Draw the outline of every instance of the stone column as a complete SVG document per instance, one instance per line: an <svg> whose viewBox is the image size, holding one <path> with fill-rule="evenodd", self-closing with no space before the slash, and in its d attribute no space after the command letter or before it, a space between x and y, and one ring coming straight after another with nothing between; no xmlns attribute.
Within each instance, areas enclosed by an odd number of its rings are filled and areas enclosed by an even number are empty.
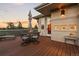
<svg viewBox="0 0 79 59"><path fill-rule="evenodd" d="M79 12L78 13L77 16L77 37L79 38L79 13ZM78 40L77 44L78 42L78 47L79 45L79 39ZM78 6L77 12L78 11L79 11L79 8ZM77 5L79 6L79 4Z"/></svg>
<svg viewBox="0 0 79 59"><path fill-rule="evenodd" d="M38 32L40 32L40 21L41 20L37 19L38 27Z"/></svg>
<svg viewBox="0 0 79 59"><path fill-rule="evenodd" d="M77 30L76 34L78 38L79 38L79 15L77 17ZM79 47L79 39L78 40L77 44Z"/></svg>
<svg viewBox="0 0 79 59"><path fill-rule="evenodd" d="M44 25L45 29L44 27L45 31L45 36L47 36L47 17L45 17L45 27Z"/></svg>

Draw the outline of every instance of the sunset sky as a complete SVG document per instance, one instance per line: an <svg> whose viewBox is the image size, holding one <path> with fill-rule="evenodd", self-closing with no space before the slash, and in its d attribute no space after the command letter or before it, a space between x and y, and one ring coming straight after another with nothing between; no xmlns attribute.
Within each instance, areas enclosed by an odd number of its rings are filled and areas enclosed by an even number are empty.
<svg viewBox="0 0 79 59"><path fill-rule="evenodd" d="M9 21L16 23L16 22L21 21L23 26L24 27L28 27L28 16L29 10L31 10L32 16L38 15L39 13L33 9L37 6L41 4L37 3L0 3L0 28L5 27L6 27L7 23L5 22L11 22ZM33 19L32 21L32 25L33 27L36 23L37 24L36 20ZM15 24L15 25L16 25L17 24Z"/></svg>

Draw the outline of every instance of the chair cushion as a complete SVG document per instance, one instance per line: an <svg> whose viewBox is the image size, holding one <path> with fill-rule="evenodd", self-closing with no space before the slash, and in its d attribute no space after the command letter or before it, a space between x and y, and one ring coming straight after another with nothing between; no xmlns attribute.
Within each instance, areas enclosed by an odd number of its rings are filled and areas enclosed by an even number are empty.
<svg viewBox="0 0 79 59"><path fill-rule="evenodd" d="M28 37L24 36L23 35L22 39L28 39Z"/></svg>
<svg viewBox="0 0 79 59"><path fill-rule="evenodd" d="M38 36L32 36L32 38L38 38Z"/></svg>

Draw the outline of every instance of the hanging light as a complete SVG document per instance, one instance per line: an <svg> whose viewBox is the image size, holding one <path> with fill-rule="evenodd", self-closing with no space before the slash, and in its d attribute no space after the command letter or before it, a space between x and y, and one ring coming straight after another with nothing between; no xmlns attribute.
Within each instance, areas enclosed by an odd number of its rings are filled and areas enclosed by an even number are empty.
<svg viewBox="0 0 79 59"><path fill-rule="evenodd" d="M65 14L65 10L63 9L61 9L61 16L64 16Z"/></svg>

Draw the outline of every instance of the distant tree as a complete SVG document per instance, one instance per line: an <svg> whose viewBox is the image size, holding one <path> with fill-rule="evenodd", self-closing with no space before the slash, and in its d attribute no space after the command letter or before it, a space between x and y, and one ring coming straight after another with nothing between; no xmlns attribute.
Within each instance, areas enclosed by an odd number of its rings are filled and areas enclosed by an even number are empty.
<svg viewBox="0 0 79 59"><path fill-rule="evenodd" d="M18 28L22 28L22 25L20 21L18 24Z"/></svg>
<svg viewBox="0 0 79 59"><path fill-rule="evenodd" d="M38 29L37 25L35 25L34 29Z"/></svg>
<svg viewBox="0 0 79 59"><path fill-rule="evenodd" d="M7 28L10 29L14 29L15 27L13 23L11 22L9 22Z"/></svg>

